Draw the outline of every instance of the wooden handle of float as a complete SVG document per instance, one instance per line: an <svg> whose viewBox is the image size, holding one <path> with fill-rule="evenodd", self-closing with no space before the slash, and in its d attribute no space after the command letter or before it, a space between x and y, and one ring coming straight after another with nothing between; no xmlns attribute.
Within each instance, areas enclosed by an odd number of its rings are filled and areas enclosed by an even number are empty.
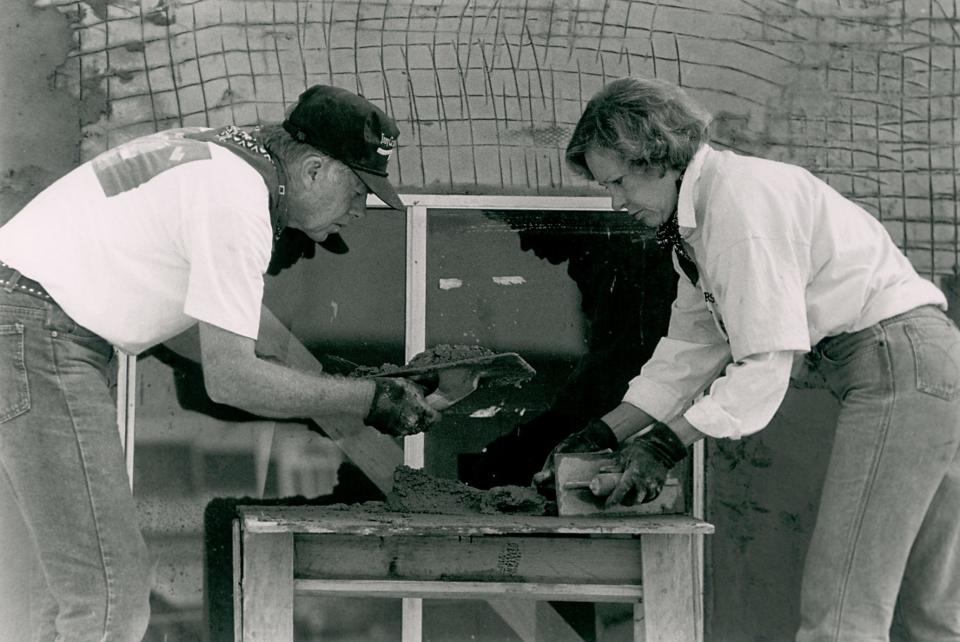
<svg viewBox="0 0 960 642"><path fill-rule="evenodd" d="M597 497L606 497L610 495L616 487L621 477L621 473L601 473L594 476L589 483L589 488L592 494Z"/></svg>
<svg viewBox="0 0 960 642"><path fill-rule="evenodd" d="M608 496L612 493L620 479L620 473L610 472L612 473L601 473L594 476L590 481L568 482L563 484L563 490L570 490L589 489L592 494L597 497L604 497Z"/></svg>

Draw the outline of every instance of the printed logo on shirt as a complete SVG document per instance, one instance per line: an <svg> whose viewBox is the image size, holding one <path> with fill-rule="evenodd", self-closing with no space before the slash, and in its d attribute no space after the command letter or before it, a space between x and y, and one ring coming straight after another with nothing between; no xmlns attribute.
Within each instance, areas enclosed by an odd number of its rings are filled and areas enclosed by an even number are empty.
<svg viewBox="0 0 960 642"><path fill-rule="evenodd" d="M713 318L718 329L726 340L729 342L729 336L726 330L725 325L719 315L715 308L716 306L716 301L714 296L711 292L703 291L704 299L707 305L707 308Z"/></svg>
<svg viewBox="0 0 960 642"><path fill-rule="evenodd" d="M189 162L210 159L211 155L206 143L182 138L184 131L162 133L129 142L102 153L91 161L91 166L106 196L112 197L140 186L167 170Z"/></svg>

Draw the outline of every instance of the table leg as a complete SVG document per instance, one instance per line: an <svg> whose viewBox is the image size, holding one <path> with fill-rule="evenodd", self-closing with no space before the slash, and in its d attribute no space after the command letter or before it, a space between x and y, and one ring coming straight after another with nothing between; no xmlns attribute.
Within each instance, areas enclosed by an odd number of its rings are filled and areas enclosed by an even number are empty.
<svg viewBox="0 0 960 642"><path fill-rule="evenodd" d="M642 601L637 601L633 607L633 642L646 642L646 626L644 605Z"/></svg>
<svg viewBox="0 0 960 642"><path fill-rule="evenodd" d="M697 585L693 555L693 536L674 534L667 535L647 534L641 537L644 624L645 642L699 642L702 638L702 625L697 607Z"/></svg>
<svg viewBox="0 0 960 642"><path fill-rule="evenodd" d="M234 638L246 642L293 642L293 607L294 601L293 578L293 533L252 533L244 532L242 538L243 555L241 588L242 600L241 629Z"/></svg>

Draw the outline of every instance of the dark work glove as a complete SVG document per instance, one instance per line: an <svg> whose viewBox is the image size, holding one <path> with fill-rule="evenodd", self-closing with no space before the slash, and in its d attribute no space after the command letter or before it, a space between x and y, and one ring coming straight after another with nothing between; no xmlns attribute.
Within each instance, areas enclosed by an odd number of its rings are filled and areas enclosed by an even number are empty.
<svg viewBox="0 0 960 642"><path fill-rule="evenodd" d="M624 471L615 489L608 498L606 503L608 507L617 504L628 505L634 503L634 497L641 497L641 503L652 501L659 495L664 485L668 471L688 455L686 447L673 431L666 425L657 421L649 430L627 444L619 453L619 459Z"/></svg>
<svg viewBox="0 0 960 642"><path fill-rule="evenodd" d="M427 403L421 390L417 385L401 378L378 377L373 380L376 386L373 401L364 423L375 428L381 432L393 436L403 436L423 432L440 420L441 415Z"/></svg>
<svg viewBox="0 0 960 642"><path fill-rule="evenodd" d="M619 445L618 439L610 427L600 419L592 419L586 427L562 440L549 454L540 472L534 475L533 480L539 491L547 495L553 490L555 469L554 456L559 453L590 453L608 450L616 450Z"/></svg>

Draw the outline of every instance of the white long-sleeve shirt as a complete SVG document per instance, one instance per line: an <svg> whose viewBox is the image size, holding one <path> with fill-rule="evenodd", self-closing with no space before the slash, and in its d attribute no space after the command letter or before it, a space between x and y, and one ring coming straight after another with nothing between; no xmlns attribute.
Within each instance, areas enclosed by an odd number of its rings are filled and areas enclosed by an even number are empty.
<svg viewBox="0 0 960 642"><path fill-rule="evenodd" d="M681 235L700 272L696 286L683 273L674 257L675 270L681 275L668 331L639 375L632 380L624 400L663 422L681 414L698 430L710 436L736 438L759 431L772 419L788 388L793 363L824 337L861 330L889 317L929 303L946 308L945 296L933 283L920 277L877 219L801 167L715 150L704 144L685 171L678 199L678 220Z"/></svg>

